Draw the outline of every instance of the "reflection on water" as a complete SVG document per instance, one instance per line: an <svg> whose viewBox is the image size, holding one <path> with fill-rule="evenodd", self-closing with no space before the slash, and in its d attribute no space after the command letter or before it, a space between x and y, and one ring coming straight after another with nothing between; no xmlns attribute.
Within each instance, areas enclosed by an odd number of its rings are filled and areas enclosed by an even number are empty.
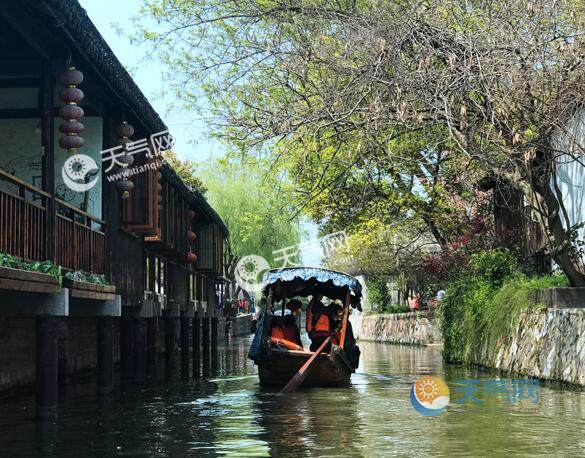
<svg viewBox="0 0 585 458"><path fill-rule="evenodd" d="M438 349L362 342L362 362L349 388L323 389L306 389L286 397L259 387L255 366L246 357L249 339L236 339L218 352L217 357L206 369L210 377L181 382L179 377L162 378L118 392L110 399L95 401L93 385L81 383L69 386L61 402L59 420L52 424L39 424L32 420L32 398L23 398L0 407L0 456L86 456L90 455L153 456L415 456L425 455L452 456L502 455L507 454L580 456L585 450L585 393L574 389L545 386L540 387L540 404L528 411L508 403L504 396L491 396L481 405L470 402L451 406L447 412L437 417L422 417L410 406L409 387L420 376L430 374L443 377L454 393L457 379L494 379L495 374L453 366L444 366Z"/></svg>

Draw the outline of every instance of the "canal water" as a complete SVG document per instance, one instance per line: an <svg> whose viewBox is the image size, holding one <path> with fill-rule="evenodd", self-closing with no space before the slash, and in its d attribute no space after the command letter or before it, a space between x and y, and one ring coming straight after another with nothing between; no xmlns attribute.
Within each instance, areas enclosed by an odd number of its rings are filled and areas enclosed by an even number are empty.
<svg viewBox="0 0 585 458"><path fill-rule="evenodd" d="M0 405L0 456L276 456L280 457L315 456L331 457L346 456L531 456L538 455L581 456L585 455L585 393L572 388L542 384L521 396L512 396L503 387L514 385L512 381L498 379L497 374L443 364L439 349L361 342L362 360L349 388L335 389L305 389L286 397L260 388L254 364L246 358L250 338L233 340L219 351L217 361L206 368L207 378L181 380L180 374L163 374L143 385L117 391L110 398L98 402L94 396L95 386L89 382L70 384L61 399L58 420L48 424L36 423L32 418L34 404L29 396ZM411 405L410 390L413 382L426 375L439 376L447 382L453 402L446 412L434 417L421 416ZM467 400L468 386L477 388Z"/></svg>

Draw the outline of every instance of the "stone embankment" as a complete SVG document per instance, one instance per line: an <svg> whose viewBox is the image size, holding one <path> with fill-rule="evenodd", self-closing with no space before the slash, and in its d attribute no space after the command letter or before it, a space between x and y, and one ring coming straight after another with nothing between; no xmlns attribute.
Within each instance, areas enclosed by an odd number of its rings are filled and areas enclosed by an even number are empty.
<svg viewBox="0 0 585 458"><path fill-rule="evenodd" d="M542 379L560 381L574 384L585 385L585 310L574 308L551 308L547 309L524 311L519 317L513 331L509 335L503 336L493 345L484 344L472 357L468 362L508 372L525 375Z"/></svg>
<svg viewBox="0 0 585 458"><path fill-rule="evenodd" d="M371 315L363 315L352 317L352 322L358 339L362 340L413 345L433 345L442 343L442 339L438 322L435 316L432 312L412 312L406 313Z"/></svg>
<svg viewBox="0 0 585 458"><path fill-rule="evenodd" d="M512 327L512 331L500 337L495 341L485 342L473 351L465 363L474 364L512 374L570 383L585 386L585 288L555 288L538 292L535 297L535 301L544 306L526 309L518 315ZM425 345L442 344L442 339L439 320L434 314L426 312L378 315L359 315L350 317L356 337L361 340L414 345Z"/></svg>

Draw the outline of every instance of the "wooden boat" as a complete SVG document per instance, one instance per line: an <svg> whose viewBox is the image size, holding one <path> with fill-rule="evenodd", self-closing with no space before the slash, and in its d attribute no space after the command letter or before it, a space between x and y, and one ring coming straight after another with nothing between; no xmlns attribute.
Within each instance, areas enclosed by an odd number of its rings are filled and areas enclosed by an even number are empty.
<svg viewBox="0 0 585 458"><path fill-rule="evenodd" d="M355 344L348 319L350 306L361 310L361 286L358 280L348 274L320 268L297 267L269 271L264 275L262 289L263 293L262 302L264 307L250 351L249 356L258 366L261 385L285 386L314 353L306 349L290 349L277 344L270 337L270 326L275 317L278 302L281 302L281 316L284 316L286 300L294 298L322 295L330 299L343 301L343 318L340 332L339 345L332 344L329 351L319 354L311 366L302 386L343 386L349 383L351 374L355 372L359 358L359 348Z"/></svg>

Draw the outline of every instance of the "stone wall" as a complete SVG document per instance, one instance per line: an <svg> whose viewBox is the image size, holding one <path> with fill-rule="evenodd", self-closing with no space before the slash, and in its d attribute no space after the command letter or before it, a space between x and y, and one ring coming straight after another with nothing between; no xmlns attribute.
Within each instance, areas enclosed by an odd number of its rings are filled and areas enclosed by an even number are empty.
<svg viewBox="0 0 585 458"><path fill-rule="evenodd" d="M585 308L559 308L550 305L549 308L532 308L521 313L515 321L511 332L493 342L485 342L469 356L465 362L499 370L505 372L548 380L560 381L585 386ZM358 315L350 317L358 339L372 341L416 345L440 344L442 340L439 323L435 316L426 312L415 312L411 313L378 315ZM555 300L556 305L563 301Z"/></svg>
<svg viewBox="0 0 585 458"><path fill-rule="evenodd" d="M442 343L442 338L437 320L433 313L425 312L412 312L408 313L387 314L375 315L364 315L352 317L352 326L357 330L356 335L358 339L362 340L394 343L414 345L429 345Z"/></svg>
<svg viewBox="0 0 585 458"><path fill-rule="evenodd" d="M0 392L12 388L33 383L35 379L36 371L35 367L36 353L36 335L35 320L31 318L26 319L22 318L0 318Z"/></svg>
<svg viewBox="0 0 585 458"><path fill-rule="evenodd" d="M0 317L0 393L8 393L15 389L32 385L36 378L36 318L10 318ZM59 328L59 354L61 375L67 376L95 369L96 365L96 355L97 327L96 318L70 318L62 318ZM118 320L113 320L113 336L114 358L116 364L119 360L119 325Z"/></svg>
<svg viewBox="0 0 585 458"><path fill-rule="evenodd" d="M469 362L504 371L545 379L585 385L585 309L570 309L550 308L548 309L532 309L521 313L511 333L498 339L495 345L486 343L472 355Z"/></svg>

